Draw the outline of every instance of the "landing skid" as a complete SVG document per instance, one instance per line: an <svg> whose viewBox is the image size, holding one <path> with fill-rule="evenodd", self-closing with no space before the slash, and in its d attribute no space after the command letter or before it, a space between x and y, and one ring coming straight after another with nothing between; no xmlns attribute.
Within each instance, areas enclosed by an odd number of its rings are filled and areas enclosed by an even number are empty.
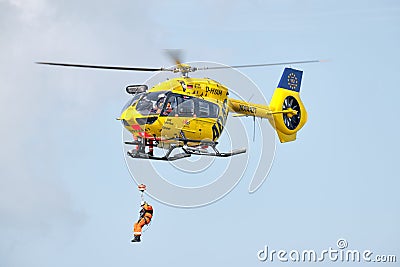
<svg viewBox="0 0 400 267"><path fill-rule="evenodd" d="M186 153L196 155L212 156L219 157L229 157L234 155L241 154L246 152L246 148L235 149L231 151L227 152L219 152L214 145L210 147L215 151L213 152L209 152L206 150L197 148L189 147L182 147L182 148Z"/></svg>
<svg viewBox="0 0 400 267"><path fill-rule="evenodd" d="M246 148L242 148L233 150L228 152L219 152L216 147L216 142L209 141L205 144L204 141L200 143L203 145L206 145L212 148L213 152L209 152L207 149L200 147L202 146L196 147L190 147L186 145L180 146L172 144L168 150L166 154L162 157L154 156L149 153L145 153L143 147L141 148L141 142L125 142L125 144L132 145L139 145L139 150L133 150L127 152L128 156L138 159L163 160L161 161L172 161L188 157L191 157L191 155L214 156L215 157L229 157L235 155L241 154L246 152ZM172 156L171 157L171 153L177 148L181 148L183 151L183 153L179 153ZM189 140L192 141L200 141L198 140Z"/></svg>
<svg viewBox="0 0 400 267"><path fill-rule="evenodd" d="M166 156L160 157L137 151L129 151L128 150L127 155L133 158L142 159L159 160L168 161L172 161L188 157L192 156L190 155L192 154L185 153L181 153L170 156L171 152L178 147L172 147L171 145L171 147L165 155Z"/></svg>

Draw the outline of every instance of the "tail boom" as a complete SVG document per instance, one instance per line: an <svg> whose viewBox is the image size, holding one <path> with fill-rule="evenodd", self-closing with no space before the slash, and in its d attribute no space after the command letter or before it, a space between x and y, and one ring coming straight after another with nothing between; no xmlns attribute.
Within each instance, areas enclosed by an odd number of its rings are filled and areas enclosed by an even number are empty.
<svg viewBox="0 0 400 267"><path fill-rule="evenodd" d="M300 98L300 89L302 77L302 71L290 68L285 68L278 86L275 90L269 106L265 105L251 103L233 99L229 99L228 103L230 111L236 113L240 116L251 116L263 118L267 118L271 124L276 130L281 143L293 141L296 139L297 132L302 128L307 121L307 112Z"/></svg>

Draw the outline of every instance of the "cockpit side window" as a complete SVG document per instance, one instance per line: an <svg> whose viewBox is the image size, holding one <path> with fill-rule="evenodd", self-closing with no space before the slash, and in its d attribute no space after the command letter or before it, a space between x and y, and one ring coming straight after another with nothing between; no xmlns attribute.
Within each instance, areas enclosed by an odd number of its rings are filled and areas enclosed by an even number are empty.
<svg viewBox="0 0 400 267"><path fill-rule="evenodd" d="M167 99L165 103L164 108L161 113L162 116L175 116L175 115L177 111L178 102L177 101L176 95L170 95Z"/></svg>
<svg viewBox="0 0 400 267"><path fill-rule="evenodd" d="M165 92L161 91L163 92L153 92L147 93L142 96L138 102L136 106L136 109L140 114L145 115L149 115L153 114L155 115L160 114L161 110L163 107L165 99Z"/></svg>

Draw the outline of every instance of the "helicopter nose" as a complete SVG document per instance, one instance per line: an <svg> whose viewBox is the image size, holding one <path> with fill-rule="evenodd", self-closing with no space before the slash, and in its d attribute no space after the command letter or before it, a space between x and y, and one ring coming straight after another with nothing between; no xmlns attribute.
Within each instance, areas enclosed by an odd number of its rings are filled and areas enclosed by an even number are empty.
<svg viewBox="0 0 400 267"><path fill-rule="evenodd" d="M123 110L122 110L121 114L119 118L119 119L128 121L131 120L132 116L132 112L129 112L128 108L127 108Z"/></svg>
<svg viewBox="0 0 400 267"><path fill-rule="evenodd" d="M119 120L120 120L124 126L129 126L128 120L129 122L129 117L130 117L127 111L127 109L126 109L124 110L123 110L119 118L116 119Z"/></svg>
<svg viewBox="0 0 400 267"><path fill-rule="evenodd" d="M124 112L122 112L120 116L117 118L116 119L116 120L120 120L121 121L125 120Z"/></svg>

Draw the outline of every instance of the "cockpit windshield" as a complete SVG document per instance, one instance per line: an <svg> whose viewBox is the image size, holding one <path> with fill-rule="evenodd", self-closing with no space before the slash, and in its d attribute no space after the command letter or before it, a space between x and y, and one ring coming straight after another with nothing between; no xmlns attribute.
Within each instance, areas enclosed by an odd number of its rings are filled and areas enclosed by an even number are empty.
<svg viewBox="0 0 400 267"><path fill-rule="evenodd" d="M138 93L134 95L133 98L130 99L124 106L121 112L122 113L129 107L134 105L139 99L143 94L144 93Z"/></svg>
<svg viewBox="0 0 400 267"><path fill-rule="evenodd" d="M160 114L165 102L166 94L165 96L166 91L160 91L158 92L153 92L145 93L140 99L137 104L136 109L141 115L150 115L154 114L155 115Z"/></svg>

